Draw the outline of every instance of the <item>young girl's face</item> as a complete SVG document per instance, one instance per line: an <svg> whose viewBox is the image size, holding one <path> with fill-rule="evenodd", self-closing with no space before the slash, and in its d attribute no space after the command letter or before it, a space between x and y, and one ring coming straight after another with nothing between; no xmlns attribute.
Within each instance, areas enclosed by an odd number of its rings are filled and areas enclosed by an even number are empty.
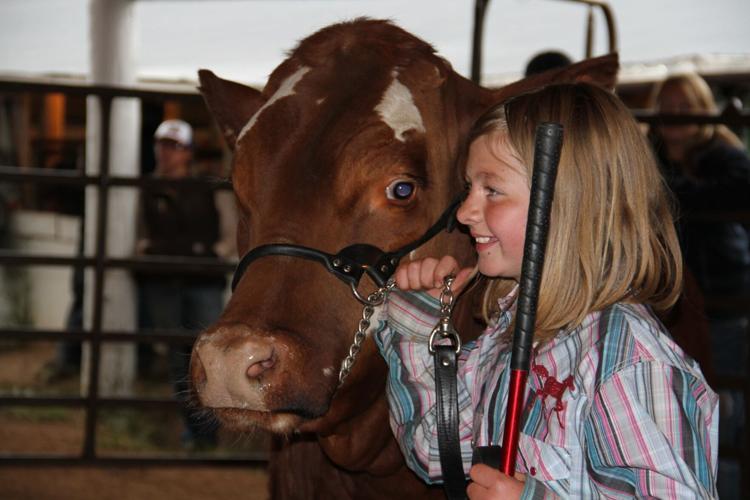
<svg viewBox="0 0 750 500"><path fill-rule="evenodd" d="M504 133L492 133L477 138L470 146L466 169L466 178L469 188L467 197L458 210L457 217L459 221L469 227L478 255L479 272L487 276L519 279L520 277L530 192L529 183L525 168L510 145Z"/></svg>
<svg viewBox="0 0 750 500"><path fill-rule="evenodd" d="M673 84L662 89L657 106L657 111L668 114L687 114L701 112L700 106L692 100L687 91L681 86ZM662 138L666 143L688 147L694 142L700 139L701 126L695 124L689 125L671 125L659 127Z"/></svg>

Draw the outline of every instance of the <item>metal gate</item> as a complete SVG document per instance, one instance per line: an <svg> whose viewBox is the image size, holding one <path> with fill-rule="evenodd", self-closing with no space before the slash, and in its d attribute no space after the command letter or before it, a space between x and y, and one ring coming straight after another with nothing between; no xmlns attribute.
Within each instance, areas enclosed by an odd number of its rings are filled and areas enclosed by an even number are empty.
<svg viewBox="0 0 750 500"><path fill-rule="evenodd" d="M225 275L233 270L233 265L213 258L136 257L130 258L113 258L106 255L106 242L109 194L112 188L128 186L138 189L149 186L198 184L209 185L211 181L196 179L169 180L152 178L118 177L109 174L110 120L113 99L120 98L201 100L197 93L182 93L97 86L0 80L0 93L28 92L35 93L62 93L69 96L97 96L100 105L102 130L99 175L87 175L83 171L75 172L36 168L0 167L0 182L65 185L78 187L95 186L97 190L96 206L87 208L96 212L95 249L93 256L28 255L0 248L0 266L65 266L94 269L92 328L73 330L48 330L13 328L0 328L0 339L24 341L82 341L90 344L89 383L85 396L58 397L0 396L0 407L19 406L83 408L86 414L82 451L79 455L0 454L0 464L15 465L125 465L130 464L149 465L229 465L248 464L265 466L267 460L264 451L249 456L227 457L185 456L163 457L136 457L108 456L97 452L97 425L100 410L106 408L178 408L181 402L166 398L120 397L102 397L98 382L102 342L140 342L191 343L195 338L176 331L148 332L102 331L104 279L106 269L122 269L132 271L156 270L197 274ZM230 189L231 185L225 182L223 188Z"/></svg>

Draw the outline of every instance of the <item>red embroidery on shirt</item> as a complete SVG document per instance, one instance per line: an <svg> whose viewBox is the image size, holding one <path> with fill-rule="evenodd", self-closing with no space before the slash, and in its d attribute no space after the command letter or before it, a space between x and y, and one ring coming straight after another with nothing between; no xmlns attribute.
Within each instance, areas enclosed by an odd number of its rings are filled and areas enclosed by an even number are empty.
<svg viewBox="0 0 750 500"><path fill-rule="evenodd" d="M544 366L534 363L531 370L542 379L542 388L535 393L544 403L547 396L553 397L556 401L553 410L556 412L560 426L564 429L564 426L560 412L565 409L565 403L561 400L566 389L571 389L574 387L573 382L574 378L572 374L561 382L554 377L550 376L548 370Z"/></svg>

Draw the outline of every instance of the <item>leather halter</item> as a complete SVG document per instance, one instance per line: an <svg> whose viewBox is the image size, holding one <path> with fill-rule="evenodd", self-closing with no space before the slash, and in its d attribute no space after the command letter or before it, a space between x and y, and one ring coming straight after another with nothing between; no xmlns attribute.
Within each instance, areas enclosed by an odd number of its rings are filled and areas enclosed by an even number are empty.
<svg viewBox="0 0 750 500"><path fill-rule="evenodd" d="M346 247L335 254L331 254L305 246L292 244L267 244L256 247L244 255L236 267L231 286L233 292L250 264L261 257L276 255L295 257L309 260L323 264L330 273L351 286L356 297L356 288L364 272L380 287L383 287L394 272L400 261L404 256L430 240L442 230L452 231L456 224L455 213L463 198L463 194L451 202L451 203L436 222L418 239L392 252L385 252L376 246L358 243Z"/></svg>

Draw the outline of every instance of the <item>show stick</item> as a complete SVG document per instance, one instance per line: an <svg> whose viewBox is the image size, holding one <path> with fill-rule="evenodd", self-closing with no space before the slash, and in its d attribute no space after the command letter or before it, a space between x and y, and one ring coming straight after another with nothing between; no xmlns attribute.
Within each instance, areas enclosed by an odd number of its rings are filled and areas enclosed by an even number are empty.
<svg viewBox="0 0 750 500"><path fill-rule="evenodd" d="M510 376L508 402L501 454L501 471L512 477L515 472L520 427L534 334L537 304L545 253L554 188L562 143L563 127L556 123L542 123L537 127L535 141L534 164L531 185L530 198L516 316L510 365Z"/></svg>

